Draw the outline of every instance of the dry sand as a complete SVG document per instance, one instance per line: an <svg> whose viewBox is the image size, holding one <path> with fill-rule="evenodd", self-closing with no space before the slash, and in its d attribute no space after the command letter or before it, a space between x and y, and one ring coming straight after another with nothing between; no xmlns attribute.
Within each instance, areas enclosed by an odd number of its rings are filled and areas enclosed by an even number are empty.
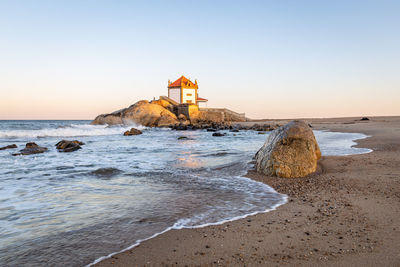
<svg viewBox="0 0 400 267"><path fill-rule="evenodd" d="M374 117L369 121L355 121L359 118L317 119L306 119L316 129L328 129L334 131L366 133L372 137L358 141L358 146L374 149L372 153L359 155L321 158L319 172L303 179L290 179L266 177L250 171L248 177L265 183L290 197L288 203L279 207L274 211L219 225L196 229L173 230L144 242L134 249L114 256L99 263L98 266L211 266L215 265L228 266L278 266L282 265L313 266L400 266L400 117ZM273 121L281 124L285 121Z"/></svg>

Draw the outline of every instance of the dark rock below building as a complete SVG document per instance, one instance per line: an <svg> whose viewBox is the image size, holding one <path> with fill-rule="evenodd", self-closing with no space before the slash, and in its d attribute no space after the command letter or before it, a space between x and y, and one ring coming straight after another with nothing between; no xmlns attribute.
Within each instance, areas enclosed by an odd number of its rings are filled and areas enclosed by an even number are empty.
<svg viewBox="0 0 400 267"><path fill-rule="evenodd" d="M180 123L180 124L173 126L172 129L177 130L183 131L188 130L188 126L184 124Z"/></svg>

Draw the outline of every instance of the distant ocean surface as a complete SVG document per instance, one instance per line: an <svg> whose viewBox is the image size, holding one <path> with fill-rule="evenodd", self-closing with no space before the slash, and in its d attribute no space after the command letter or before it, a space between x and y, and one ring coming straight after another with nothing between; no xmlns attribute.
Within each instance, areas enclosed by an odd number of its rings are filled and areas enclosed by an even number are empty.
<svg viewBox="0 0 400 267"><path fill-rule="evenodd" d="M193 131L178 131L137 127L143 130L143 135L125 137L121 134L132 127L120 127L92 126L89 121L0 121L0 147L15 143L19 148L0 151L0 266L83 266L111 253L119 251L166 229L204 226L271 210L286 202L286 196L278 193L269 186L243 177L251 166L250 160L265 141L268 135L260 135L254 131L228 132L226 137L211 137L212 133L203 130ZM353 148L354 140L367 137L363 134L314 131L323 155L346 155L370 152L368 149ZM81 150L70 153L58 153L54 145L62 139L77 139L85 143ZM34 142L49 149L47 153L25 156L11 156L29 142ZM185 136L190 139L178 140L178 136Z"/></svg>

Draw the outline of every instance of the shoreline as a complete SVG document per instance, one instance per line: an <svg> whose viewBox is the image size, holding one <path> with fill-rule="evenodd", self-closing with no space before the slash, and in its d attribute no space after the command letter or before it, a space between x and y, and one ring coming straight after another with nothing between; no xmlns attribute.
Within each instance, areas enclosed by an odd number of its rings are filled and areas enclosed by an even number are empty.
<svg viewBox="0 0 400 267"><path fill-rule="evenodd" d="M142 242L131 249L127 248L123 253L115 253L112 257L99 262L96 266L109 266L166 265L170 264L187 265L268 265L285 264L308 265L321 263L333 265L349 264L361 266L386 263L395 265L400 263L400 256L393 251L400 250L400 245L394 237L400 237L400 229L394 227L391 234L391 253L376 253L377 248L384 246L387 242L382 241L382 236L376 235L378 227L377 222L372 221L362 202L362 195L366 187L343 183L343 177L347 181L346 175L356 179L357 173L352 172L350 167L354 167L358 161L365 162L365 158L375 157L382 151L373 147L376 135L363 139L359 139L356 146L373 149L372 153L347 156L339 156L323 157L320 162L320 171L306 178L298 179L283 179L262 176L250 170L246 177L269 185L275 190L288 196L288 202L271 212L260 213L240 219L202 228L168 229ZM346 132L359 132L371 136L370 122L348 123L349 118L344 118L342 122L337 122L338 119L320 123L321 119L309 120L316 129ZM387 196L387 200L396 202L391 218L395 223L399 221L399 204L398 189L394 190L394 198ZM378 118L387 128L375 127L375 131L388 130L388 124L394 124L397 131L400 125L398 117ZM337 168L338 164L348 170L341 173ZM394 183L399 183L399 178L395 172L396 177ZM322 190L327 192L321 196ZM396 142L395 146L400 147Z"/></svg>
<svg viewBox="0 0 400 267"><path fill-rule="evenodd" d="M287 197L285 194L283 203L276 204L276 205L263 211L254 212L240 216L238 216L228 219L224 219L220 221L213 223L208 223L194 226L190 227L185 226L179 227L174 225L170 227L166 228L166 229L147 238L146 239L138 240L130 246L120 251L111 253L106 256L102 256L86 266L88 267L97 265L103 261L114 257L114 255L117 255L133 249L141 244L146 241L150 240L168 232L174 230L180 230L187 229L187 230L204 228L212 226L216 226L231 222L238 220L242 220L252 216L256 216L256 215L270 212L275 210L281 206L287 204ZM253 179L246 176L242 176L245 178L253 180Z"/></svg>

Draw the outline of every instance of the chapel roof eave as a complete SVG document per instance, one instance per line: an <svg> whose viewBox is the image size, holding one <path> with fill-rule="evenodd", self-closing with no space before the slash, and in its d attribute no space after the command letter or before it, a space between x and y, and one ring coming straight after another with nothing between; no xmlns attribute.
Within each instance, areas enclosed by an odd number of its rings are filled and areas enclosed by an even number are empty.
<svg viewBox="0 0 400 267"><path fill-rule="evenodd" d="M194 89L198 89L197 81L196 83L191 82L190 80L183 76L180 77L180 78L173 82L168 85L168 89L173 88L181 88Z"/></svg>

